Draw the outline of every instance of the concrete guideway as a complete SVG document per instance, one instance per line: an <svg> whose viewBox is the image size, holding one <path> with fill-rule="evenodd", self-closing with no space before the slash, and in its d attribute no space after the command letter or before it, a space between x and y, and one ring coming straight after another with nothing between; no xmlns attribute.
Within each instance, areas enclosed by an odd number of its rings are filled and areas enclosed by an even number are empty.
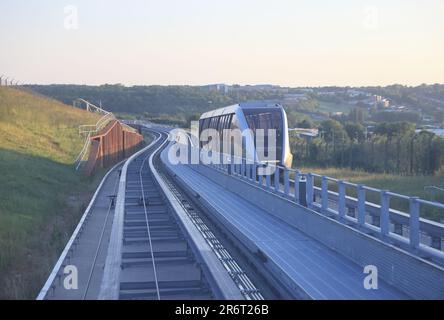
<svg viewBox="0 0 444 320"><path fill-rule="evenodd" d="M429 264L398 249L338 223L301 206L292 204L288 200L261 189L238 178L224 174L212 168L201 165L172 165L168 163L167 150L162 155L162 160L170 169L194 194L198 194L203 204L212 209L214 216L232 232L234 238L245 245L252 252L261 252L267 262L262 265L269 273L281 279L281 283L298 298L321 299L403 299L411 297L423 299L431 299L443 296L441 284L443 280L441 268ZM365 290L363 283L365 276L362 269L366 264L357 263L356 256L362 260L373 261L380 267L381 273L378 290ZM354 250L355 254L343 255L346 251ZM302 230L294 226L299 224L305 226ZM347 238L356 239L356 244L351 243ZM384 279L396 282L390 286ZM324 232L324 238L318 237L319 232ZM324 242L325 238L337 239ZM399 288L407 291L402 292Z"/></svg>
<svg viewBox="0 0 444 320"><path fill-rule="evenodd" d="M180 299L243 299L242 295L209 246L200 236L195 225L190 222L177 204L176 200L166 187L153 164L153 157L162 147L167 135L157 132L157 138L150 147L143 149L128 160L122 170L111 237L99 299L113 300L118 299L165 299L169 300Z"/></svg>
<svg viewBox="0 0 444 320"><path fill-rule="evenodd" d="M214 246L214 234L208 239L209 230L203 221L193 217L191 204L181 193L199 203L198 208L225 237L258 269L266 284L279 292L283 299L342 299L346 300L371 299L444 299L444 271L441 267L374 237L296 203L278 192L262 188L248 180L210 166L200 165L173 165L168 162L168 150L174 142L167 141L168 129L149 126L149 131L157 136L152 143L109 171L102 181L84 215L37 299L105 299L109 300L124 299L249 299L251 293L239 284L225 263L234 259L222 258ZM378 268L378 290L369 290L363 285L366 275L363 268L371 264ZM79 288L73 288L65 282L72 274L74 266ZM116 196L115 207L111 205L110 196Z"/></svg>

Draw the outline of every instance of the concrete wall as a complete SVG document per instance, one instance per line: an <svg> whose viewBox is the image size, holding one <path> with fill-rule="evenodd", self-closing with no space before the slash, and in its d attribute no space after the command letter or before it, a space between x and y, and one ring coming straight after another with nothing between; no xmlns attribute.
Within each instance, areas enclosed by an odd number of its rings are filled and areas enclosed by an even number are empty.
<svg viewBox="0 0 444 320"><path fill-rule="evenodd" d="M367 265L374 265L378 267L379 277L413 298L422 299L444 299L444 268L429 262L362 232L345 225L314 211L301 206L285 198L262 189L255 185L237 177L232 177L214 169L201 165L193 165L194 169L232 192L236 193L248 201L254 201L255 205L259 206L275 216L304 232L309 236L317 240L363 267Z"/></svg>

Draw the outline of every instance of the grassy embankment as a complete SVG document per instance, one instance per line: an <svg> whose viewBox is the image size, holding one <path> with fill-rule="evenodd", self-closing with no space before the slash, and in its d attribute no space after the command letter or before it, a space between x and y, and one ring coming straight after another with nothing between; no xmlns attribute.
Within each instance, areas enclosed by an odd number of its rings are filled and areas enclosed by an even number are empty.
<svg viewBox="0 0 444 320"><path fill-rule="evenodd" d="M86 177L74 171L73 162L83 145L83 140L78 133L78 126L82 124L95 124L99 116L50 100L10 88L0 87L0 298L13 299L20 298L33 300L40 289L53 265L75 227L88 201L100 178L101 173L92 178Z"/></svg>

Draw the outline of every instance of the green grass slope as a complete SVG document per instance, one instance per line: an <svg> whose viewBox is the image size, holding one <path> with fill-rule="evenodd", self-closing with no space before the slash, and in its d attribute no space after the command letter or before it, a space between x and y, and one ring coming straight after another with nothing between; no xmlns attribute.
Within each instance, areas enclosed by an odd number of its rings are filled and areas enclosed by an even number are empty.
<svg viewBox="0 0 444 320"><path fill-rule="evenodd" d="M99 116L60 103L11 88L0 87L0 299L34 299L79 219L99 178L88 178L74 171L73 162L83 145L83 140L78 133L78 126L82 124L95 124Z"/></svg>

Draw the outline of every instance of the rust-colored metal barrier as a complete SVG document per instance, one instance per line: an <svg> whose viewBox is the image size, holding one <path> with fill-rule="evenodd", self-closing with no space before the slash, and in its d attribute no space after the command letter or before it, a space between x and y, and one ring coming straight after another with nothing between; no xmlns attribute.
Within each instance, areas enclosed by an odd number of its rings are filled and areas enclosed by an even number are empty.
<svg viewBox="0 0 444 320"><path fill-rule="evenodd" d="M89 156L86 167L86 173L90 175L98 168L106 168L128 157L140 148L143 142L143 136L138 133L130 131L117 120L113 120L98 134L90 137L91 141Z"/></svg>

